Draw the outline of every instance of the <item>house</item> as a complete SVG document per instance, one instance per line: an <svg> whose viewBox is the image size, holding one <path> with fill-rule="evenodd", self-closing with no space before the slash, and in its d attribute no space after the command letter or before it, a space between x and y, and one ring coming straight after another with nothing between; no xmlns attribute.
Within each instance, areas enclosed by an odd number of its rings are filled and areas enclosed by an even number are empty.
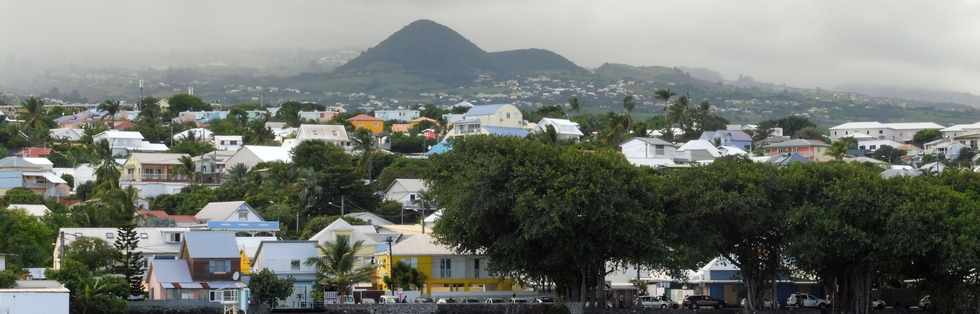
<svg viewBox="0 0 980 314"><path fill-rule="evenodd" d="M7 207L8 210L13 210L17 209L24 210L28 214L35 217L42 217L46 215L50 212L50 209L46 206L42 204L9 204Z"/></svg>
<svg viewBox="0 0 980 314"><path fill-rule="evenodd" d="M290 278L294 280L292 294L285 299L281 299L277 302L276 309L311 309L314 305L314 290L317 273L316 267L307 263L309 259L319 257L319 252L316 241L262 241L254 255L251 267L253 274L267 269L274 273L281 278Z"/></svg>
<svg viewBox="0 0 980 314"><path fill-rule="evenodd" d="M772 144L766 147L769 156L776 156L788 153L797 153L806 158L813 161L828 161L833 158L826 154L830 145L818 140L798 139L794 139L788 141Z"/></svg>
<svg viewBox="0 0 980 314"><path fill-rule="evenodd" d="M391 132L394 133L409 133L412 127L412 124L404 123L393 123L395 124L391 124Z"/></svg>
<svg viewBox="0 0 980 314"><path fill-rule="evenodd" d="M171 138L175 141L180 141L189 139L193 138L196 142L211 142L214 136L213 132L206 128L193 128L191 129L187 129L176 134Z"/></svg>
<svg viewBox="0 0 980 314"><path fill-rule="evenodd" d="M579 124L570 120L553 118L543 118L537 123L538 131L546 133L549 127L554 129L557 135L557 139L560 141L576 141L584 135L579 128Z"/></svg>
<svg viewBox="0 0 980 314"><path fill-rule="evenodd" d="M16 280L14 288L0 289L0 313L33 313L56 314L69 314L69 299L70 291L57 281L49 280ZM4 256L0 253L0 265ZM4 267L0 267L1 272Z"/></svg>
<svg viewBox="0 0 980 314"><path fill-rule="evenodd" d="M692 140L680 146L677 150L679 155L679 159L690 163L697 162L711 161L722 156L720 151L711 143L707 140Z"/></svg>
<svg viewBox="0 0 980 314"><path fill-rule="evenodd" d="M214 135L212 144L217 150L228 151L236 151L241 148L244 144L243 140L243 136L239 135Z"/></svg>
<svg viewBox="0 0 980 314"><path fill-rule="evenodd" d="M674 160L679 156L675 146L671 143L658 138L635 137L620 145L621 151L627 160L632 164L636 166L664 167L674 165Z"/></svg>
<svg viewBox="0 0 980 314"><path fill-rule="evenodd" d="M142 210L137 215L138 225L149 227L190 227L198 224L197 219L192 215L171 215L162 210Z"/></svg>
<svg viewBox="0 0 980 314"><path fill-rule="evenodd" d="M301 121L314 121L320 123L327 123L333 121L336 116L340 114L340 112L334 111L301 111L297 113Z"/></svg>
<svg viewBox="0 0 980 314"><path fill-rule="evenodd" d="M79 142L84 134L84 130L77 128L56 128L49 130L49 137L55 140L59 140L71 142Z"/></svg>
<svg viewBox="0 0 980 314"><path fill-rule="evenodd" d="M218 150L200 155L192 158L196 168L200 181L204 183L219 183L224 172L227 161L238 152L236 150Z"/></svg>
<svg viewBox="0 0 980 314"><path fill-rule="evenodd" d="M835 126L830 128L830 136L832 140L859 134L869 135L878 139L886 139L904 143L910 142L918 131L929 129L943 130L945 126L930 122L894 123L882 123L875 121L871 122L850 122Z"/></svg>
<svg viewBox="0 0 980 314"><path fill-rule="evenodd" d="M10 189L20 187L29 189L36 193L45 197L63 197L69 195L71 190L66 181L53 172L53 164L47 158L34 158L16 157L13 156L0 159L0 192L4 193Z"/></svg>
<svg viewBox="0 0 980 314"><path fill-rule="evenodd" d="M15 154L16 156L34 158L46 158L51 154L52 150L51 148L43 147L25 147L19 151Z"/></svg>
<svg viewBox="0 0 980 314"><path fill-rule="evenodd" d="M124 156L133 151L148 152L163 152L169 149L163 144L156 144L145 141L141 133L133 131L108 130L93 136L93 142L97 143L104 140L108 142L114 156Z"/></svg>
<svg viewBox="0 0 980 314"><path fill-rule="evenodd" d="M146 260L173 260L178 256L180 244L183 237L190 229L185 227L138 227L134 229L138 235L139 242L136 250L140 252ZM114 243L119 228L61 228L55 241L53 260L53 269L60 269L64 248L80 238L85 237L100 239L110 244Z"/></svg>
<svg viewBox="0 0 980 314"><path fill-rule="evenodd" d="M286 122L265 122L264 126L268 129L271 130L277 130L287 128L288 126Z"/></svg>
<svg viewBox="0 0 980 314"><path fill-rule="evenodd" d="M364 114L359 114L346 120L356 129L364 129L369 131L373 134L376 135L380 134L384 132L384 120Z"/></svg>
<svg viewBox="0 0 980 314"><path fill-rule="evenodd" d="M744 132L739 130L718 130L716 131L707 131L703 132L700 138L701 140L705 140L718 146L727 146L736 147L745 151L752 151L752 137Z"/></svg>
<svg viewBox="0 0 980 314"><path fill-rule="evenodd" d="M398 233L372 225L352 225L345 220L341 218L337 219L314 235L309 240L314 241L319 245L325 245L329 243L336 243L337 237L348 237L352 244L363 240L363 244L360 251L355 252L355 263L360 266L371 265L374 260L374 255L378 245L385 243L388 238L398 238Z"/></svg>
<svg viewBox="0 0 980 314"><path fill-rule="evenodd" d="M868 152L872 152L884 146L889 146L896 149L903 149L908 150L909 146L913 146L912 145L901 143L894 141L886 139L882 140L876 139L862 139L857 141L858 149Z"/></svg>
<svg viewBox="0 0 980 314"><path fill-rule="evenodd" d="M942 133L944 139L951 140L955 137L964 134L968 133L972 133L980 131L980 122L969 124L959 124L944 128L939 131Z"/></svg>
<svg viewBox="0 0 980 314"><path fill-rule="evenodd" d="M378 110L373 113L375 117L384 121L410 121L420 117L420 111L418 110L396 109L398 110Z"/></svg>
<svg viewBox="0 0 980 314"><path fill-rule="evenodd" d="M210 202L194 215L198 221L206 222L211 221L242 221L261 222L265 221L259 214L244 201L232 201L228 202Z"/></svg>
<svg viewBox="0 0 980 314"><path fill-rule="evenodd" d="M374 257L379 261L374 285L383 290L389 289L381 279L386 276L390 276L393 263L403 263L421 272L426 276L421 294L437 297L441 295L451 295L456 297L497 295L502 296L509 296L521 289L513 280L501 277L491 271L492 267L488 258L476 255L460 255L450 248L440 244L428 234L407 234L402 236L400 240L392 244L390 250L378 250Z"/></svg>
<svg viewBox="0 0 980 314"><path fill-rule="evenodd" d="M251 169L260 163L271 162L283 162L287 163L291 162L291 154L289 149L279 146L267 146L245 145L233 155L225 161L224 171L226 172L230 169L239 164L244 165L247 169Z"/></svg>
<svg viewBox="0 0 980 314"><path fill-rule="evenodd" d="M234 235L229 232L193 231L187 233L181 243L179 258L172 260L151 260L143 282L150 300L205 300L211 302L235 302L239 300L240 290L246 287L240 280L240 257Z"/></svg>
<svg viewBox="0 0 980 314"><path fill-rule="evenodd" d="M138 191L141 205L148 205L148 198L179 193L181 189L194 183L191 176L180 171L182 163L180 159L184 157L191 157L187 154L163 153L131 153L123 165L119 181L121 187L135 187Z"/></svg>
<svg viewBox="0 0 980 314"><path fill-rule="evenodd" d="M421 203L422 193L426 192L425 181L418 179L395 179L388 187L385 192L383 200L388 201L395 201L401 203L404 208L415 208L420 207Z"/></svg>
<svg viewBox="0 0 980 314"><path fill-rule="evenodd" d="M67 175L72 177L74 183L72 187L72 191L77 191L78 187L86 182L95 181L96 178L95 173L95 169L90 163L81 163L72 168L52 168L52 170L60 179Z"/></svg>
<svg viewBox="0 0 980 314"><path fill-rule="evenodd" d="M726 130L735 131L741 131L746 132L744 131L754 132L758 130L758 125L752 124L726 124ZM769 129L769 136L784 136L782 127L773 127Z"/></svg>
<svg viewBox="0 0 980 314"><path fill-rule="evenodd" d="M502 136L513 136L526 137L528 133L525 128L527 124L523 119L522 113L516 106L509 104L497 104L495 105L487 105L473 106L457 120L451 123L449 136L461 136L481 134L486 134Z"/></svg>
<svg viewBox="0 0 980 314"><path fill-rule="evenodd" d="M186 111L178 113L178 116L173 119L174 122L183 124L184 123L194 123L197 125L205 125L213 121L227 118L230 111Z"/></svg>
<svg viewBox="0 0 980 314"><path fill-rule="evenodd" d="M309 140L320 140L329 143L346 150L351 149L350 139L346 130L342 125L329 125L303 124L298 129L296 139L296 143Z"/></svg>

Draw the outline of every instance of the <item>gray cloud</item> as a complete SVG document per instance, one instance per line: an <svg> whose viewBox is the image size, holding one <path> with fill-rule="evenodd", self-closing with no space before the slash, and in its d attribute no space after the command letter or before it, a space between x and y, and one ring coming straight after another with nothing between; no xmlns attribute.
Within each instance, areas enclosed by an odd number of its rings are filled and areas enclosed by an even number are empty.
<svg viewBox="0 0 980 314"><path fill-rule="evenodd" d="M818 86L828 87L852 82L920 86L980 93L980 24L980 0L910 1L877 0L861 1L828 0L794 1L619 0L613 1L555 0L454 1L450 0L374 0L326 1L178 0L160 1L138 0L0 0L0 57L35 61L39 66L50 63L99 64L125 63L154 64L166 63L168 54L198 53L219 58L227 52L252 49L367 48L414 19L427 18L449 25L488 51L532 47L548 48L584 66L596 66L606 61L641 65L700 66L716 69L731 77L745 73L761 80L807 87Z"/></svg>

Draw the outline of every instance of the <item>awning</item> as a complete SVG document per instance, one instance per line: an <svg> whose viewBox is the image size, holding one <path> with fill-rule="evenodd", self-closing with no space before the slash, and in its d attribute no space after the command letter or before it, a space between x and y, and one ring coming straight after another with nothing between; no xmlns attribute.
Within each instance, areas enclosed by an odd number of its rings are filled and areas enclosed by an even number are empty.
<svg viewBox="0 0 980 314"><path fill-rule="evenodd" d="M67 184L67 182L53 173L49 172L23 172L24 177L25 176L38 176L43 177L48 181L52 183L61 184Z"/></svg>
<svg viewBox="0 0 980 314"><path fill-rule="evenodd" d="M242 282L236 281L218 281L216 282L209 282L205 283L209 286L210 289L217 289L238 288L244 288L245 286Z"/></svg>

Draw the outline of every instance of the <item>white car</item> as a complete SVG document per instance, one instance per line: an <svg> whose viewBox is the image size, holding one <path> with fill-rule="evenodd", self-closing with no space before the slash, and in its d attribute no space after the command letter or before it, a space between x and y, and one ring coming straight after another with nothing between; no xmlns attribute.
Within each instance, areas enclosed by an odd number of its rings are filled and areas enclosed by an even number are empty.
<svg viewBox="0 0 980 314"><path fill-rule="evenodd" d="M663 309L674 308L678 308L678 304L665 297L661 296L640 296L638 302L639 300L639 305L645 308L658 308Z"/></svg>
<svg viewBox="0 0 980 314"><path fill-rule="evenodd" d="M806 293L795 293L788 296L786 304L790 306L812 308L825 308L830 306L830 301L820 298L814 296Z"/></svg>

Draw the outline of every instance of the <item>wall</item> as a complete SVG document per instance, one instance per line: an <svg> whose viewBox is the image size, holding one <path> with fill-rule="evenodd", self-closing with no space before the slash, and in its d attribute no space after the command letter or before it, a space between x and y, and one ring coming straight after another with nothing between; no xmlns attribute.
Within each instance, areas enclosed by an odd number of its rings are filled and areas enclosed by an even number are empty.
<svg viewBox="0 0 980 314"><path fill-rule="evenodd" d="M67 291L63 292L13 292L0 290L0 313L35 313L58 314L67 314L69 310L69 295Z"/></svg>
<svg viewBox="0 0 980 314"><path fill-rule="evenodd" d="M503 313L510 314L565 314L570 312L565 306L560 304L439 304L352 304L336 305L332 304L326 306L323 310L315 313L330 314L399 314L476 314L482 313L489 314Z"/></svg>

